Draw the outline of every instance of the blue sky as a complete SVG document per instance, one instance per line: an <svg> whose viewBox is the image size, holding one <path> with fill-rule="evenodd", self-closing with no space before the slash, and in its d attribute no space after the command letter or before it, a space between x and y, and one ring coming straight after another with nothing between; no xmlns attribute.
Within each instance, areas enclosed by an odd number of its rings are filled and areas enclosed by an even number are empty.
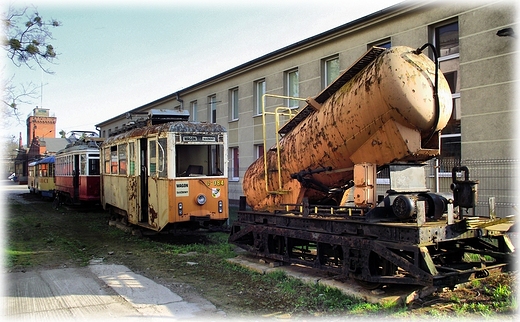
<svg viewBox="0 0 520 322"><path fill-rule="evenodd" d="M55 73L51 75L43 73L39 69L31 70L25 67L15 68L10 61L5 60L6 75L15 74L14 84L31 82L42 85L42 97L20 107L23 113L22 124L13 123L4 133L18 137L20 131L26 145L25 117L37 106L50 109L51 115L58 117L56 131L94 130L96 124L196 83L268 53L400 2L395 0L372 1L302 0L272 1L160 1L152 0L144 2L112 1L99 2L73 1L69 2L37 0L29 2L16 0L2 3L2 11L11 3L15 8L34 4L44 19L55 18L63 25L52 30L53 44L59 55L56 63L45 65Z"/></svg>

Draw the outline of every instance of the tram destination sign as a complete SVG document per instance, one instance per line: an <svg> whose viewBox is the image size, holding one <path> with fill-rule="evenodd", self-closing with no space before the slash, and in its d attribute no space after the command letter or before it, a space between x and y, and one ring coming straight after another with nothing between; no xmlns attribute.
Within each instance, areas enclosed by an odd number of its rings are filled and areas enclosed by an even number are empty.
<svg viewBox="0 0 520 322"><path fill-rule="evenodd" d="M217 140L215 136L197 135L183 135L182 138L182 142L216 142Z"/></svg>

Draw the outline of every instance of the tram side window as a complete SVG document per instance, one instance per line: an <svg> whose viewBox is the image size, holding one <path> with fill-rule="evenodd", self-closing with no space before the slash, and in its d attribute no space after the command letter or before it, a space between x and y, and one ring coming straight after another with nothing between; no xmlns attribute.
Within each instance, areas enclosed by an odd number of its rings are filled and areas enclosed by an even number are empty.
<svg viewBox="0 0 520 322"><path fill-rule="evenodd" d="M119 174L127 174L127 157L126 144L122 144L117 147L119 159Z"/></svg>
<svg viewBox="0 0 520 322"><path fill-rule="evenodd" d="M48 176L48 172L47 170L48 164L41 164L40 167L40 176L48 177L46 176Z"/></svg>
<svg viewBox="0 0 520 322"><path fill-rule="evenodd" d="M118 172L118 161L117 150L117 146L112 146L110 151L110 155L111 173L113 174L117 174Z"/></svg>
<svg viewBox="0 0 520 322"><path fill-rule="evenodd" d="M81 154L80 157L80 175L86 175L87 173L87 155L85 154Z"/></svg>
<svg viewBox="0 0 520 322"><path fill-rule="evenodd" d="M158 141L158 172L159 177L163 178L167 178L167 167L167 139L165 138L160 138Z"/></svg>
<svg viewBox="0 0 520 322"><path fill-rule="evenodd" d="M104 151L104 161L105 165L104 169L104 173L109 174L110 174L110 148L105 148Z"/></svg>
<svg viewBox="0 0 520 322"><path fill-rule="evenodd" d="M71 176L73 171L73 164L72 160L73 156L72 155L68 155L66 158L66 175Z"/></svg>
<svg viewBox="0 0 520 322"><path fill-rule="evenodd" d="M150 140L149 143L149 174L152 175L156 173L157 169L156 145L156 141L154 140Z"/></svg>
<svg viewBox="0 0 520 322"><path fill-rule="evenodd" d="M100 166L99 154L95 154L93 155L89 155L88 162L88 175L99 175L100 173Z"/></svg>
<svg viewBox="0 0 520 322"><path fill-rule="evenodd" d="M130 142L128 146L129 150L128 160L129 162L129 175L135 175L135 162L136 158L135 153L135 144L134 142Z"/></svg>

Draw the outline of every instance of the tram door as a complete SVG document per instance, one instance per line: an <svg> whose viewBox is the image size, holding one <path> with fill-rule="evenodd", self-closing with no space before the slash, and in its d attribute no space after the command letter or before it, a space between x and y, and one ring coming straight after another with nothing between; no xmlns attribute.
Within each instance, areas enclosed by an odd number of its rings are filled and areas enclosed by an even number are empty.
<svg viewBox="0 0 520 322"><path fill-rule="evenodd" d="M79 195L80 195L79 191L79 187L80 179L79 181L80 169L80 154L76 154L72 157L74 157L73 166L73 199L75 202L79 200Z"/></svg>
<svg viewBox="0 0 520 322"><path fill-rule="evenodd" d="M139 140L140 152L140 180L139 184L140 198L139 206L140 211L139 220L141 222L148 223L148 171L147 166L148 162L147 155L148 154L147 149L147 140L148 139L144 138Z"/></svg>

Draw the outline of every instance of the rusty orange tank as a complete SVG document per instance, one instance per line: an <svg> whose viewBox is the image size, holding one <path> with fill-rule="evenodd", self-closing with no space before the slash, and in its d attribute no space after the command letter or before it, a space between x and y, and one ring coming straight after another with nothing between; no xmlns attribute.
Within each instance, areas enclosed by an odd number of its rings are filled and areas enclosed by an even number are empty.
<svg viewBox="0 0 520 322"><path fill-rule="evenodd" d="M271 210L282 204L300 204L305 196L312 202L318 202L325 197L324 193L314 189L306 188L294 177L303 170L319 170L311 176L314 183L330 188L341 187L353 179L353 168L355 164L368 163L382 165L398 161L424 161L439 154L438 132L445 127L452 113L452 101L450 88L442 73L438 73L438 106L435 99L435 63L423 54L416 54L412 48L401 46L384 50L362 70L351 76L352 68L347 69L336 81L350 77L344 85L334 91L329 88L322 92L333 92L322 102L312 99L300 113L306 110L308 114L280 140L280 170L277 165L276 146L266 151L267 175L264 169L264 157L260 158L249 167L244 176L243 189L247 204L255 210Z"/></svg>

